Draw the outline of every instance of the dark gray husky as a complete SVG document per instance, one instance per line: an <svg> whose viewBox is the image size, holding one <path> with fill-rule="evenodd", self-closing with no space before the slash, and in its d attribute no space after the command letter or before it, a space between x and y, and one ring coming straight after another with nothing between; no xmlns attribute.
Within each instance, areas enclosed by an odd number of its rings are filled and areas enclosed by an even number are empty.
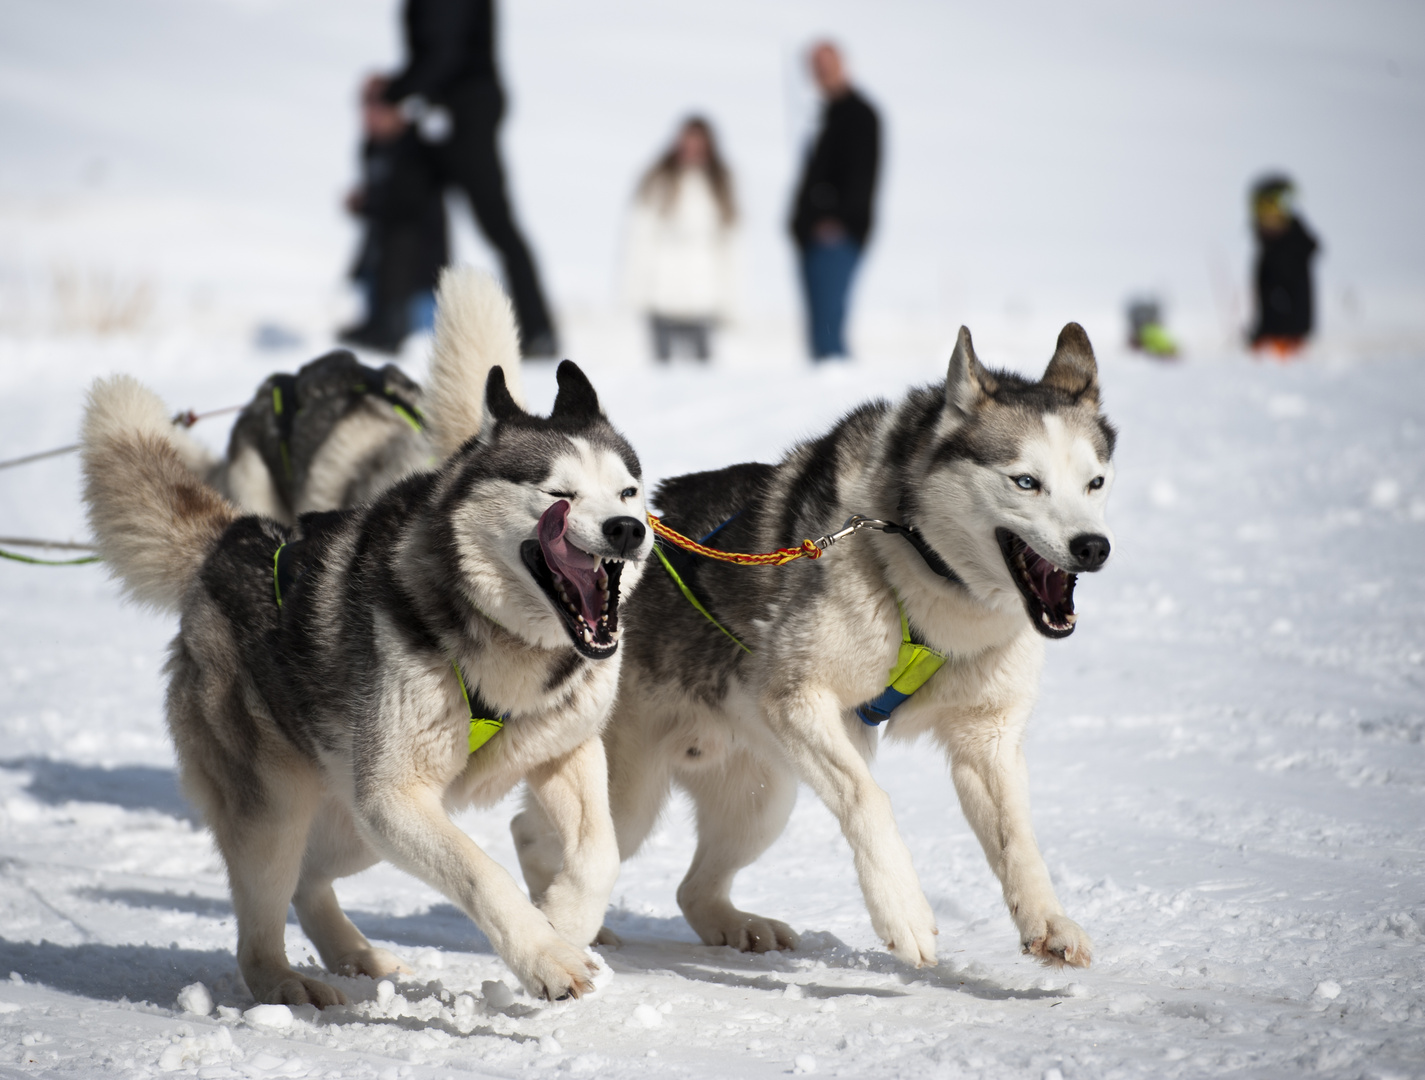
<svg viewBox="0 0 1425 1080"><path fill-rule="evenodd" d="M227 865L238 926L238 961L248 987L259 1001L327 1005L344 1000L339 989L291 969L283 945L289 902L330 971L379 977L400 968L395 956L371 945L339 909L331 882L384 858L428 882L469 913L526 989L556 999L589 989L593 966L584 949L596 936L618 868L600 736L617 687L620 592L632 586L651 547L638 459L602 413L595 392L576 366L560 365L558 395L549 418L530 416L510 396L500 364L519 363L510 304L491 281L465 272L442 282L430 419L443 466L408 478L357 510L303 515L293 527L239 512L182 464L163 402L128 376L95 383L86 416L83 453L90 520L101 556L135 599L182 615L169 660L168 716L184 790L202 812ZM561 838L562 869L531 904L514 880L451 822L451 808L492 803L524 779Z"/></svg>
<svg viewBox="0 0 1425 1080"><path fill-rule="evenodd" d="M881 726L894 739L932 738L947 754L960 802L1002 886L1024 950L1052 964L1088 965L1093 946L1057 899L1032 831L1022 737L1037 691L1044 641L1073 633L1075 575L1103 567L1111 545L1103 514L1113 476L1114 431L1100 414L1096 359L1081 327L1068 324L1039 382L982 367L963 328L943 383L913 391L897 405L876 401L849 414L822 437L795 447L778 465L748 464L663 483L655 499L670 527L725 551L764 552L827 534L854 513L878 520L882 530L840 540L818 560L751 569L668 551L628 606L625 662L616 710L605 736L613 811L623 858L639 849L676 782L694 801L699 845L677 897L686 918L706 943L756 950L790 947L797 938L784 922L735 909L729 897L735 873L755 860L785 828L801 778L840 819L875 930L893 953L912 965L934 963L938 930L885 794L867 768ZM534 803L513 824L526 878L537 893L561 865L558 832Z"/></svg>
<svg viewBox="0 0 1425 1080"><path fill-rule="evenodd" d="M400 479L434 464L432 444L425 429L420 387L391 363L379 369L366 367L348 350L335 350L305 364L295 374L275 373L266 379L235 421L225 456L218 460L199 443L178 432L173 439L191 468L243 510L290 524L303 513L352 507L368 501ZM516 373L510 377L514 396L520 397Z"/></svg>

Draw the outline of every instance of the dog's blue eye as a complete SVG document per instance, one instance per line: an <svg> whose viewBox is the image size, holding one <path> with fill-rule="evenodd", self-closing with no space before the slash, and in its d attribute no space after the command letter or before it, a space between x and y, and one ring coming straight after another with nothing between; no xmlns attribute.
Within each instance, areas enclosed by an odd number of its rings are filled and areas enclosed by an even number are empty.
<svg viewBox="0 0 1425 1080"><path fill-rule="evenodd" d="M1091 480L1088 486L1089 490L1096 490L1100 489L1104 486L1105 480L1103 476L1098 476Z"/></svg>
<svg viewBox="0 0 1425 1080"><path fill-rule="evenodd" d="M1038 480L1031 476L1026 474L1012 478L1016 485L1023 490L1029 491L1038 490L1041 486Z"/></svg>
<svg viewBox="0 0 1425 1080"><path fill-rule="evenodd" d="M634 487L630 487L623 490L620 497L625 499L632 498L637 494L637 489Z"/></svg>

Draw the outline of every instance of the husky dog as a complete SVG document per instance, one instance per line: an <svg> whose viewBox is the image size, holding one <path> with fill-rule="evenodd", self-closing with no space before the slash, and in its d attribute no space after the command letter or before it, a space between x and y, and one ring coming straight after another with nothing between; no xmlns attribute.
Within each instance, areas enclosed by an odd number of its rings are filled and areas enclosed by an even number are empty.
<svg viewBox="0 0 1425 1080"><path fill-rule="evenodd" d="M235 421L225 458L219 460L180 430L173 439L187 465L243 510L291 525L306 512L348 508L366 502L405 476L433 465L432 446L423 425L420 387L391 363L377 370L362 365L350 351L337 349L304 365L295 375L275 374L266 379Z"/></svg>
<svg viewBox="0 0 1425 1080"><path fill-rule="evenodd" d="M1037 690L1044 641L1073 633L1075 574L1102 568L1111 547L1103 512L1113 477L1114 430L1100 414L1096 362L1084 330L1070 323L1039 382L982 367L962 328L943 384L914 390L898 405L876 402L852 411L825 435L795 448L777 465L749 464L667 480L654 496L670 527L724 551L754 552L795 545L858 513L896 524L898 531L842 539L819 560L757 568L665 554L679 578L655 570L628 604L625 664L615 713L605 733L612 807L623 859L638 851L676 782L695 802L697 853L676 895L688 922L706 943L757 951L794 947L797 937L785 923L736 909L729 898L734 875L762 853L785 828L800 779L807 782L838 818L850 847L874 929L894 955L916 966L936 961L936 924L885 794L868 769L879 723L893 709L885 731L898 740L928 735L947 752L960 803L1003 887L1024 951L1052 964L1089 965L1093 945L1058 902L1031 828L1022 737ZM533 802L512 824L528 880L541 883L559 866L558 832ZM925 663L934 673L907 699L887 670Z"/></svg>
<svg viewBox="0 0 1425 1080"><path fill-rule="evenodd" d="M378 977L400 969L396 957L370 944L339 908L331 883L385 858L437 888L468 913L529 992L555 1000L589 990L593 968L584 950L596 936L618 868L601 734L617 688L620 591L632 587L651 548L639 461L605 417L586 377L567 360L558 370L559 392L549 418L530 415L515 402L506 381L520 361L510 304L488 278L448 275L441 288L430 420L442 467L409 477L360 509L303 515L293 527L240 513L181 464L162 402L127 376L98 382L91 392L82 441L89 518L103 558L137 601L182 614L170 653L167 708L184 790L205 816L227 866L238 927L238 965L259 1001L329 1005L345 1000L339 989L291 969L283 945L289 901L329 971ZM497 800L523 779L561 837L562 867L531 904L512 877L451 823L448 810Z"/></svg>

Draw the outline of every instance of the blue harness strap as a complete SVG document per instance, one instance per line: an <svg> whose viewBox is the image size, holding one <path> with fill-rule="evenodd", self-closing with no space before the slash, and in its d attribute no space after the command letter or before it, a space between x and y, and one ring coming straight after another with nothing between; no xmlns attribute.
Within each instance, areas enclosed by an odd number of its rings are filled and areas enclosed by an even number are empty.
<svg viewBox="0 0 1425 1080"><path fill-rule="evenodd" d="M875 698L859 706L856 711L859 718L868 726L877 726L889 719L894 710L924 685L947 662L944 655L924 644L914 640L903 605L897 595L897 605L901 623L902 639L896 662L889 674L887 687Z"/></svg>

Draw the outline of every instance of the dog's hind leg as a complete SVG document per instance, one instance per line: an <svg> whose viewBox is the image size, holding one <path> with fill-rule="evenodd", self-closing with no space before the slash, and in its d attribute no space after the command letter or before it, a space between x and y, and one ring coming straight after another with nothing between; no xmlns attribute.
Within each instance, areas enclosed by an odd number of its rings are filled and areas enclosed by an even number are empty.
<svg viewBox="0 0 1425 1080"><path fill-rule="evenodd" d="M321 1008L346 1002L345 996L334 987L293 971L286 957L285 939L287 911L298 883L309 827L320 797L320 778L309 773L311 766L297 765L288 769L265 769L263 788L255 804L212 823L218 846L227 864L234 908L238 926L238 964L248 988L259 1002L294 1005L311 1003Z"/></svg>
<svg viewBox="0 0 1425 1080"><path fill-rule="evenodd" d="M1022 950L1052 966L1088 967L1092 958L1092 942L1083 929L1066 914L1057 897L1033 833L1028 792L1028 773L1022 749L1023 716L999 721L953 727L944 738L951 757L951 771L963 811L981 843L990 866L1001 881L1004 897L1020 934Z"/></svg>
<svg viewBox="0 0 1425 1080"><path fill-rule="evenodd" d="M287 913L298 881L311 822L322 797L322 782L313 764L296 756L270 729L265 730L246 708L237 689L198 662L184 635L174 641L169 662L168 721L179 759L182 790L202 812L226 865L238 931L237 963L250 992L261 1003L328 1006L347 1002L340 990L295 972L287 960L285 940ZM210 645L226 643L221 635Z"/></svg>
<svg viewBox="0 0 1425 1080"><path fill-rule="evenodd" d="M562 865L535 901L564 939L582 947L592 942L598 932L620 865L618 846L609 809L607 770L603 741L597 735L563 757L533 769L528 778L529 787L561 841Z"/></svg>
<svg viewBox="0 0 1425 1080"><path fill-rule="evenodd" d="M316 814L308 838L301 874L293 900L302 928L315 945L328 971L347 976L364 975L374 978L408 970L395 955L384 949L373 946L341 910L332 886L333 879L356 873L379 861L377 856L358 834L347 809L329 797Z"/></svg>
<svg viewBox="0 0 1425 1080"><path fill-rule="evenodd" d="M731 903L730 894L736 872L756 860L784 830L796 799L796 777L781 764L758 759L749 753L734 750L704 767L680 768L678 778L695 803L698 844L692 863L676 894L687 921L707 945L728 945L743 951L761 952L796 948L797 936L786 923L739 910Z"/></svg>

